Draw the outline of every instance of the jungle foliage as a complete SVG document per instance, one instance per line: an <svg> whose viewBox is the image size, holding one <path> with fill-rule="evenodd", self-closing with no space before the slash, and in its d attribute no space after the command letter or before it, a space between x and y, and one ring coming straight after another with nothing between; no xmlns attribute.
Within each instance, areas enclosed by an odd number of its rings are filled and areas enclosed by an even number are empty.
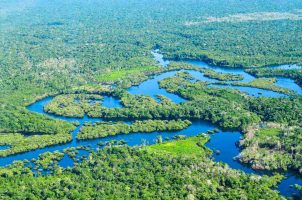
<svg viewBox="0 0 302 200"><path fill-rule="evenodd" d="M41 96L68 91L75 86L81 86L89 84L114 82L127 77L144 77L141 72L157 70L157 65L153 59L150 50L159 47L166 57L174 59L199 59L212 63L229 66L259 66L283 63L294 63L301 62L301 24L301 20L283 19L270 18L260 21L256 19L248 21L244 20L231 21L217 20L209 23L208 17L228 17L241 13L241 19L250 13L275 13L286 16L290 13L299 18L299 11L295 9L302 6L299 1L270 1L264 2L259 0L252 2L233 1L229 4L222 0L210 1L184 1L159 2L145 0L141 1L121 1L117 2L99 1L54 1L48 2L40 1L34 2L24 1L20 7L20 1L4 1L3 11L0 17L0 81L1 92L0 103L0 130L6 129L10 132L14 132L18 124L5 122L7 120L21 124L29 118L35 118L35 114L24 111L24 107ZM129 78L123 80L125 87L129 86ZM38 126L43 126L38 124L33 132L40 132ZM50 122L42 117L39 121ZM295 77L300 76L296 74L287 76ZM21 114L25 112L27 117ZM27 130L22 128L22 132Z"/></svg>
<svg viewBox="0 0 302 200"><path fill-rule="evenodd" d="M244 139L240 141L240 145L243 149L243 150L238 158L241 162L249 164L255 169L278 170L283 170L285 171L289 169L295 170L302 174L302 133L302 129L297 127L290 127L282 125L269 123L271 124L261 128L251 128L245 135Z"/></svg>
<svg viewBox="0 0 302 200"><path fill-rule="evenodd" d="M162 96L160 104L151 98L142 96L134 97L126 93L123 89L147 79L149 75L164 71L154 60L150 51L159 48L166 58L174 60L197 59L212 64L230 67L256 67L287 63L301 63L302 22L301 17L302 2L289 0L261 1L189 0L185 1L177 0L158 1L152 0L129 0L111 1L101 0L31 1L5 0L0 2L0 18L0 145L8 145L10 149L0 150L0 157L70 141L73 124L28 111L26 107L37 100L50 95L63 94L45 108L49 113L82 117L86 112L89 116L107 119L153 120L198 119L208 120L226 129L244 129L253 123L258 123L262 120L289 124L291 126L300 126L302 102L300 98L250 98L232 90L207 87L207 83L201 82L191 83L185 75L163 80L160 86L189 100L187 103L175 104ZM53 175L35 177L29 169L20 163L0 170L0 199L90 199L102 198L148 199L160 196L167 199L264 199L281 199L276 192L271 189L281 177L274 178L249 176L213 162L204 156L192 158L168 155L135 148L120 147L106 149L93 154L81 164L70 170L57 169ZM117 84L118 88L114 92L125 107L112 109L90 106L86 95L98 95L93 97L101 101L100 84L105 85ZM249 71L259 77L280 75L292 78L301 86L301 70L269 70L254 68ZM297 139L293 136L281 138L277 135L273 137L281 141L287 154L291 142L295 143ZM208 72L208 75L220 79L238 79L241 77L225 76ZM84 103L77 104L71 95L80 96ZM300 167L296 162L289 165ZM281 164L281 168L289 166ZM292 16L286 18L277 16ZM294 133L299 134L298 128ZM46 157L45 162L50 160Z"/></svg>
<svg viewBox="0 0 302 200"><path fill-rule="evenodd" d="M190 121L186 120L146 120L144 121L136 121L133 123L129 125L124 123L110 123L106 122L102 123L98 123L94 125L89 124L82 127L78 135L77 134L77 139L90 139L104 137L111 136L119 134L125 134L142 132L146 133L160 131L172 131L181 130L188 127L191 123Z"/></svg>
<svg viewBox="0 0 302 200"><path fill-rule="evenodd" d="M272 177L251 175L247 175L239 171L233 170L223 164L219 164L212 161L207 157L208 153L203 148L204 138L197 138L172 142L174 147L178 142L182 143L186 142L189 146L193 146L197 152L193 156L190 151L179 155L170 152L167 143L163 143L154 147L140 148L118 147L106 148L91 154L89 158L69 169L63 169L59 167L54 167L50 175L39 175L35 177L29 168L24 166L24 163L16 163L8 168L0 169L0 197L6 199L65 199L95 199L99 198L110 199L152 199L156 198L171 199L215 199L219 198L230 199L283 199L276 190L271 190L282 177L278 175ZM62 158L62 154L55 154L51 155L45 155L35 162L47 166L51 159L55 163ZM17 190L14 188L21 188Z"/></svg>

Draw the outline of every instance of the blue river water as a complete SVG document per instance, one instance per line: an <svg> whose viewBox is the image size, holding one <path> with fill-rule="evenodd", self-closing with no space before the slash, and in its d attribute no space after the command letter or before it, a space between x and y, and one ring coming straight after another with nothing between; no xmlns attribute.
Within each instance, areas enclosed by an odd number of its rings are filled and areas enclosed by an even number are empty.
<svg viewBox="0 0 302 200"><path fill-rule="evenodd" d="M41 154L47 152L62 151L67 148L84 146L88 146L94 149L99 149L99 142L105 143L114 140L121 141L125 141L127 145L131 146L155 144L157 136L162 136L163 139L170 140L175 136L180 135L184 135L188 137L196 136L200 133L204 133L217 127L210 123L203 121L193 121L189 127L183 130L171 132L163 131L164 132L141 133L137 133L113 136L91 140L77 140L76 135L80 130L84 123L96 123L104 120L97 118L89 118L87 115L82 118L69 118L46 113L43 109L45 105L49 103L54 97L47 97L27 107L30 111L46 115L50 117L70 122L79 122L79 126L72 132L72 141L68 143L39 149L32 151L9 156L4 158L0 158L0 166L5 166L10 164L17 160L30 160L37 157ZM228 164L231 168L241 170L247 173L263 174L264 172L256 171L234 160L234 157L240 154L240 149L236 146L236 142L242 137L240 132L219 131L218 133L210 135L212 139L205 145L209 148L213 150L213 160ZM162 95L167 97L176 103L181 103L186 101L186 100L174 94L168 93L166 90L159 88L158 81L171 76L175 75L176 71L172 71L155 76L137 86L130 87L127 91L133 95L148 95L157 100L157 95ZM277 189L285 196L289 196L293 193L298 191L294 188L289 186L296 184L302 185L302 178L288 172L288 178L282 180ZM256 97L265 96L277 98L285 96L276 92L249 87L240 87L215 85L209 87L226 87L236 89ZM189 63L198 66L210 68L218 72L227 73L234 73L243 75L245 83L256 78L240 69L228 69L216 66L211 66L203 62L197 61L186 61ZM279 77L277 77L277 84L295 91L300 94L302 94L301 88L295 84L292 80ZM122 106L118 99L111 97L105 96L102 102L102 106L112 108L121 108ZM191 74L196 79L211 82L217 82L217 81L206 77L200 72L192 70L183 70ZM170 61L165 61L162 55L157 51L151 52L160 65L164 67L168 65ZM66 154L59 164L63 167L72 167L74 161ZM79 157L90 154L84 150L79 150ZM10 148L6 146L0 146L0 151L3 148ZM218 149L219 153L215 153Z"/></svg>
<svg viewBox="0 0 302 200"><path fill-rule="evenodd" d="M242 75L245 78L241 81L243 82L247 82L251 81L256 78L247 73L242 69L238 68L225 68L217 66L213 66L206 63L202 61L190 60L189 61L185 61L189 64L202 67L208 68L217 71L215 72L226 73L230 73Z"/></svg>
<svg viewBox="0 0 302 200"><path fill-rule="evenodd" d="M119 100L116 98L109 96L104 96L103 104L102 105L103 107L112 108L121 108L122 106Z"/></svg>
<svg viewBox="0 0 302 200"><path fill-rule="evenodd" d="M244 78L241 82L249 82L255 79L256 78L243 70L245 69L235 68L225 68L217 66L212 66L207 64L207 63L200 61L195 61L189 60L191 61L185 61L188 63L194 65L211 69L215 70L217 72L226 73L230 73L242 75ZM286 88L295 92L300 95L302 95L302 89L291 79L283 77L274 77L277 79L275 85ZM284 69L302 69L302 67L297 65L284 65L280 66L275 66L269 67L275 69L281 68ZM267 95L263 95L269 97L273 97L275 96ZM229 81L230 84L233 81ZM253 89L257 88L249 87ZM236 88L239 89L241 88Z"/></svg>
<svg viewBox="0 0 302 200"><path fill-rule="evenodd" d="M159 49L155 49L157 50L151 51L151 53L154 57L154 58L160 65L164 67L169 66L167 65L171 62L169 61L164 59L164 58L163 54L159 53Z"/></svg>
<svg viewBox="0 0 302 200"><path fill-rule="evenodd" d="M128 92L133 95L147 95L152 97L156 100L158 100L157 97L157 95L162 95L167 97L176 103L180 103L185 101L184 99L174 94L170 93L169 94L166 90L159 88L158 83L158 81L162 80L168 77L174 76L177 73L174 71L172 72L167 72L156 76L142 83L138 86L133 86L128 89Z"/></svg>
<svg viewBox="0 0 302 200"><path fill-rule="evenodd" d="M6 150L10 148L10 146L5 145L1 145L0 148L0 150Z"/></svg>

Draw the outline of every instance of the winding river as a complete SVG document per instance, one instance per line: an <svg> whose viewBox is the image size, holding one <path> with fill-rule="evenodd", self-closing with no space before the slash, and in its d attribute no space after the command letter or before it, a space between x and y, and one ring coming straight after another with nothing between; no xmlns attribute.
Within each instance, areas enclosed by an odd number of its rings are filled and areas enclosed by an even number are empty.
<svg viewBox="0 0 302 200"><path fill-rule="evenodd" d="M216 128L213 124L203 121L193 121L192 125L182 131L168 132L136 133L132 134L111 136L110 137L81 141L76 139L77 134L85 122L94 123L103 120L99 118L90 118L86 116L83 118L68 118L49 114L44 112L43 107L51 101L54 97L48 97L28 106L28 110L55 118L71 122L78 121L80 125L72 132L72 142L65 144L53 146L19 154L9 156L4 158L0 158L0 166L5 166L10 164L17 160L30 160L37 157L42 153L48 152L61 151L67 148L83 146L89 146L94 149L98 149L98 143L114 140L118 141L123 140L130 146L135 146L143 144L152 144L156 143L156 138L160 135L165 139L170 140L177 135L194 136L202 132ZM213 160L227 163L231 168L241 170L247 173L263 174L265 172L256 171L232 159L240 153L240 151L235 144L241 137L241 132L219 131L221 132L211 135L211 140L205 145L212 150L219 150L221 154L213 154ZM169 93L165 90L158 87L158 81L174 75L177 71L171 71L155 76L137 86L129 87L128 92L134 95L141 94L150 96L157 100L156 95L163 95L169 98L176 103L180 103L186 100L174 94ZM296 184L302 185L302 178L288 172L287 178L283 179L277 188L283 196L289 196L293 193L298 193L296 189L289 186ZM211 66L201 61L186 61L187 63L197 66L209 68L218 72L240 74L244 77L243 82L247 82L256 78L247 73L242 69L232 69L215 66ZM217 85L213 84L212 87L227 87L237 89L255 97L264 96L277 98L285 95L275 92L249 87L243 87L227 85ZM300 87L292 80L287 78L277 77L276 85L290 89L301 95L302 91ZM118 100L114 98L105 96L102 106L113 108L123 107ZM195 79L200 80L208 81L213 83L218 81L206 77L200 72L192 70L183 70L190 73ZM169 61L164 60L162 55L157 51L152 51L153 55L160 65L164 67L168 65ZM60 163L62 167L73 167L73 160L66 155ZM88 152L84 150L79 150L79 156L87 156ZM10 147L0 147L1 150ZM284 64L282 68L288 68Z"/></svg>

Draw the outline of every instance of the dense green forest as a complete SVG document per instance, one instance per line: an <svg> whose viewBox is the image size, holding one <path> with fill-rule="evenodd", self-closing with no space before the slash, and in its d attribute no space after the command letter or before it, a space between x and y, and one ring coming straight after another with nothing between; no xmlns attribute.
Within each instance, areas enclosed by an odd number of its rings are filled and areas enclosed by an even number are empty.
<svg viewBox="0 0 302 200"><path fill-rule="evenodd" d="M265 126L261 128L259 127L251 127L248 129L244 139L240 141L240 146L244 149L240 155L238 159L245 163L251 164L253 168L258 169L265 169L272 170L281 169L286 170L289 168L295 169L301 173L302 171L301 145L302 141L302 137L301 136L302 132L301 128L293 127L289 127L278 124L270 123Z"/></svg>
<svg viewBox="0 0 302 200"><path fill-rule="evenodd" d="M257 69L248 69L247 71L252 74L259 77L265 77L278 76L287 77L293 79L298 85L302 86L302 73L301 69L292 69L288 70L282 69L271 69L259 68Z"/></svg>
<svg viewBox="0 0 302 200"><path fill-rule="evenodd" d="M185 72L178 72L175 76L164 79L160 82L160 87L164 88L168 91L175 93L187 99L188 101L180 104L176 104L165 98L158 104L153 98L145 96L133 96L121 89L113 90L112 94L120 98L124 108L108 108L91 106L88 113L90 116L113 120L120 119L175 119L179 118L188 119L199 119L208 120L219 125L223 129L238 129L246 131L254 124L263 121L275 122L277 124L286 124L292 126L300 126L301 116L302 102L301 98L295 96L291 98L258 98L250 97L235 90L209 87L207 82L198 81L194 83L194 78ZM300 169L298 148L302 145L299 142L300 137L297 130L291 130L293 138L291 140L289 135L282 134L277 137L264 140L265 134L261 132L254 135L259 137L251 141L249 140L240 146L245 149L239 161L246 162L250 162L252 156L255 163L253 167L259 169ZM133 132L148 132L164 130L177 130L185 128L188 123L185 123L182 127L182 121L171 121L171 128L170 121L153 120L148 120L140 125L136 122L132 125L120 124L101 123L96 125L88 125L83 128L77 138L82 139L101 137L118 134L127 134ZM261 153L261 148L255 150L254 143L261 146L259 141L263 143L267 142L279 144L283 148L289 149L296 143L296 156L284 156L284 149L278 158L272 157L269 162L280 162L283 164L277 164L273 167L262 167L255 157L267 160ZM286 93L286 92L273 85L274 79L255 79L253 82L245 84L279 91ZM271 153L275 148L273 144L263 144L263 146L271 146L267 154L271 156ZM74 107L67 104L66 107L60 108L64 110ZM289 147L283 146L283 139L287 142L285 145L289 145ZM55 99L55 103L60 104L60 99ZM61 98L61 103L66 101ZM178 126L173 128L173 124ZM254 151L259 152L256 155ZM249 137L248 133L245 137Z"/></svg>
<svg viewBox="0 0 302 200"><path fill-rule="evenodd" d="M83 127L77 136L78 139L91 139L101 137L105 137L120 134L125 134L141 132L148 133L148 132L163 131L172 131L181 130L188 127L191 123L190 121L186 120L185 121L179 120L147 120L143 121L135 121L133 124L129 125L122 123L99 123L95 125L90 124Z"/></svg>
<svg viewBox="0 0 302 200"><path fill-rule="evenodd" d="M131 68L130 73L138 73L138 67L142 69L156 66L149 51L155 47L161 47L166 56L174 59L187 58L208 60L215 63L236 66L270 65L280 63L301 62L301 41L301 23L299 19L302 13L296 8L301 8L301 1L280 1L268 2L258 1L250 2L234 1L227 3L223 0L211 1L163 1L127 1L121 0L117 2L69 0L63 1L50 1L40 0L33 2L28 0L22 2L18 0L10 1L4 0L2 4L3 9L0 19L1 35L0 58L0 85L2 92L0 99L1 104L0 129L16 129L14 124L36 117L36 114L26 113L26 118L22 113L27 112L23 107L37 98L46 94L60 92L68 90L75 86L107 81L127 75L121 70ZM219 18L235 15L240 12L244 18L244 13L261 13L268 19L260 21L253 17L249 20L227 20L216 20L209 21L208 18L215 17ZM122 71L119 75L108 77L101 75L116 70ZM36 127L33 132L39 132L40 123L36 120L32 120L32 126ZM282 13L293 17L278 18ZM272 16L264 15L271 12L276 14ZM27 131L21 127L20 132Z"/></svg>
<svg viewBox="0 0 302 200"><path fill-rule="evenodd" d="M159 144L149 147L136 148L120 147L104 148L106 149L91 154L89 158L78 164L73 169L63 169L58 166L58 161L62 159L62 155L58 153L42 155L35 163L47 167L50 161L54 162L51 175L43 176L39 174L36 178L28 167L23 167L24 163L17 163L9 168L0 169L0 180L1 186L0 193L0 197L4 199L79 199L96 199L100 198L109 199L155 199L160 197L164 199L277 199L284 199L275 191L271 190L281 178L278 174L272 177L251 175L246 175L239 171L233 170L226 166L212 161L208 158L209 152L203 145L207 139L203 135L199 137ZM181 147L182 149L181 154L177 153Z"/></svg>
<svg viewBox="0 0 302 200"><path fill-rule="evenodd" d="M249 82L247 82L233 83L232 85L244 86L248 86L262 89L266 89L269 90L286 94L290 95L294 95L296 94L292 91L286 88L275 85L276 79L274 78L257 78L259 79L255 79Z"/></svg>
<svg viewBox="0 0 302 200"><path fill-rule="evenodd" d="M280 69L263 67L281 64L302 64L302 2L298 0L241 1L237 0L119 0L115 1L97 0L1 0L0 8L0 147L8 145L8 149L0 149L0 157L65 143L72 142L72 132L78 124L57 119L29 111L27 106L46 97L55 96L53 100L43 108L46 113L68 117L100 117L107 121L124 120L136 121L131 124L112 122L83 125L77 139L89 139L141 131L149 132L185 129L194 120L206 120L225 130L237 130L245 133L240 143L243 153L237 160L259 169L286 170L296 170L301 174L301 141L302 98L287 89L275 86L276 76L291 78L302 87L302 69ZM249 175L233 170L221 163L216 163L209 158L211 153L204 145L208 138L199 137L164 143L148 147L114 147L91 153L89 158L69 169L61 169L57 163L64 155L60 152L46 154L34 163L47 166L46 161L55 169L50 175L35 175L26 163L18 162L6 168L0 168L0 199L94 199L103 198L148 199L160 196L166 199L282 199L276 191L272 190L281 178L278 174L272 177ZM174 76L159 81L160 87L185 99L184 103L176 104L164 96L158 96L159 102L152 97L141 95L134 96L125 90L133 85L137 85L155 75L174 70L180 71ZM233 85L250 86L288 94L283 98L254 98L236 90L211 87L209 82L197 80L181 69L194 70L216 81L232 81ZM250 82L241 83L243 76L230 73L221 73L210 69L184 64L185 60L200 60L209 64L242 69L258 78ZM150 52L157 48L167 59L174 61L166 68L160 67ZM122 108L108 108L101 106L106 95L120 100ZM257 126L250 139L249 128ZM262 123L269 124L274 127L258 127Z"/></svg>

